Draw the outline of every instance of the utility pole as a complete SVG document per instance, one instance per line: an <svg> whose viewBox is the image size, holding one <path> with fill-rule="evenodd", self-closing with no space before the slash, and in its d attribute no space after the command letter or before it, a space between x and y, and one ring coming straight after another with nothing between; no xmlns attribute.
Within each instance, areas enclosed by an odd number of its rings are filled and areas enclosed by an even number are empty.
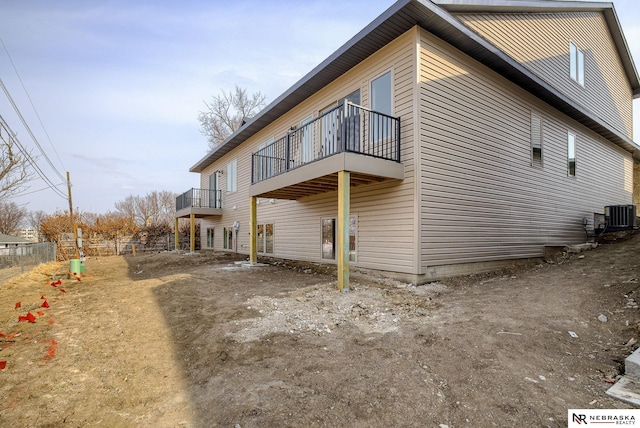
<svg viewBox="0 0 640 428"><path fill-rule="evenodd" d="M67 175L68 193L69 206L70 218L70 222L74 232L74 239L75 259L79 259L80 257L78 246L78 233L77 226L74 221L73 212L73 208L71 188L70 174L67 170L66 177Z"/></svg>

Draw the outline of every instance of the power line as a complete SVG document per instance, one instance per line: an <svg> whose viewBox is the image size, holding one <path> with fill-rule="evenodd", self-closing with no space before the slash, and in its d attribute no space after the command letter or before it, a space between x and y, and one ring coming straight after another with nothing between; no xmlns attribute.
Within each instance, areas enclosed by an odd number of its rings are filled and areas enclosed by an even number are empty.
<svg viewBox="0 0 640 428"><path fill-rule="evenodd" d="M27 192L24 192L20 193L20 196L24 196L32 194L41 192L47 190L51 189L50 188L49 186L45 187L40 189ZM61 183L56 186L61 186L67 184L65 183ZM66 200L66 197L65 198Z"/></svg>
<svg viewBox="0 0 640 428"><path fill-rule="evenodd" d="M58 153L42 120L30 96L14 62L2 38L0 38L0 42L2 45L13 68L30 103L43 130L50 144L52 149L63 168L66 169ZM61 175L58 173L59 177Z"/></svg>
<svg viewBox="0 0 640 428"><path fill-rule="evenodd" d="M0 128L4 128L9 137L11 141L6 142L9 144L14 143L25 157L26 159L36 172L51 189L64 199L67 199L67 196L60 190L56 186L44 173L33 159L29 153L25 148L20 142L15 134L11 129L4 119L0 116ZM0 85L4 86L0 78Z"/></svg>
<svg viewBox="0 0 640 428"><path fill-rule="evenodd" d="M40 145L37 139L31 130L14 101L0 77L0 85L5 93L10 102L25 128L48 163L61 180L65 180L61 173L57 170L53 164Z"/></svg>

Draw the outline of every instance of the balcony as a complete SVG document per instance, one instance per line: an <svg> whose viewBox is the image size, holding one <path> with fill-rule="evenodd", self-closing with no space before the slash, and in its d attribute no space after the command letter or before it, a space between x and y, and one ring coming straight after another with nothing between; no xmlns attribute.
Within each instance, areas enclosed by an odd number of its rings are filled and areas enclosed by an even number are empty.
<svg viewBox="0 0 640 428"><path fill-rule="evenodd" d="M193 188L180 195L176 199L176 218L187 217L193 214L197 218L209 216L222 215L222 206L221 199L222 195L220 190L200 189Z"/></svg>
<svg viewBox="0 0 640 428"><path fill-rule="evenodd" d="M283 199L295 199L337 189L337 173L342 170L351 171L351 184L356 185L392 179L399 180L404 179L404 168L400 161L400 119L353 104L346 101L313 120L292 129L283 137L252 154L252 183L249 195Z"/></svg>

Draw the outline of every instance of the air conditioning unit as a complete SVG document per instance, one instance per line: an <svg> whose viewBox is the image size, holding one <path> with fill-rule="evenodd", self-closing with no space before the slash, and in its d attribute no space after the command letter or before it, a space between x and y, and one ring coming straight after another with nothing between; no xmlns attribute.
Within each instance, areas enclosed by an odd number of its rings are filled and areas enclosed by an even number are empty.
<svg viewBox="0 0 640 428"><path fill-rule="evenodd" d="M613 206L606 206L605 211L606 231L610 232L634 229L637 228L636 219L636 205L615 205Z"/></svg>

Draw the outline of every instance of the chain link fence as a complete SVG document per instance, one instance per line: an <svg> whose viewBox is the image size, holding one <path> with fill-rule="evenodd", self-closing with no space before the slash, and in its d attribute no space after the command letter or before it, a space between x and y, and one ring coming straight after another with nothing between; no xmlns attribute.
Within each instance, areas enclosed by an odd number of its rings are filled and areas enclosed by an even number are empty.
<svg viewBox="0 0 640 428"><path fill-rule="evenodd" d="M23 273L40 264L56 261L56 243L46 242L44 243L36 243L28 245L13 247L0 248L0 269L19 269L19 273Z"/></svg>

